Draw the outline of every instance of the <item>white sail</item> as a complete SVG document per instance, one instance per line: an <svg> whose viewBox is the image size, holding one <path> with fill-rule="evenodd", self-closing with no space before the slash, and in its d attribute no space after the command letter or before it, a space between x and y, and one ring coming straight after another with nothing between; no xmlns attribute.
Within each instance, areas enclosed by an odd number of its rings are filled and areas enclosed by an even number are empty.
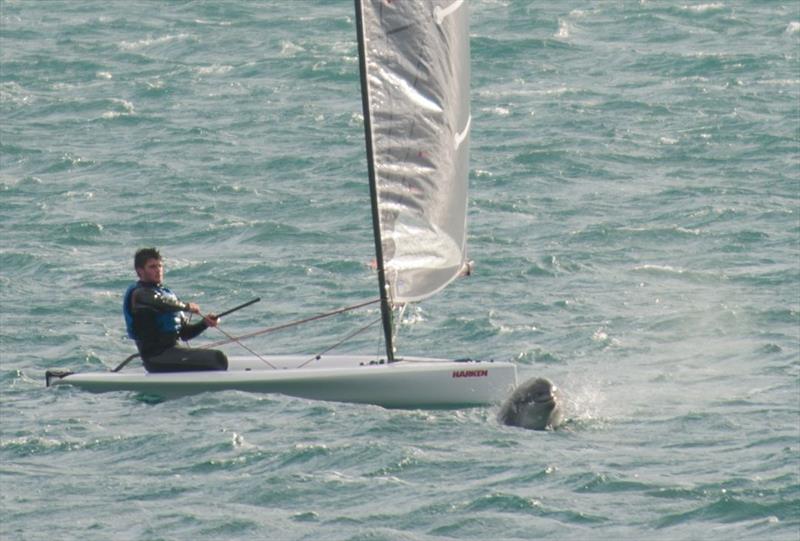
<svg viewBox="0 0 800 541"><path fill-rule="evenodd" d="M358 0L363 15L362 36L365 54L368 112L370 116L372 153L384 270L390 301L395 304L421 300L439 291L460 274L465 262L466 220L470 126L468 9L466 0Z"/></svg>

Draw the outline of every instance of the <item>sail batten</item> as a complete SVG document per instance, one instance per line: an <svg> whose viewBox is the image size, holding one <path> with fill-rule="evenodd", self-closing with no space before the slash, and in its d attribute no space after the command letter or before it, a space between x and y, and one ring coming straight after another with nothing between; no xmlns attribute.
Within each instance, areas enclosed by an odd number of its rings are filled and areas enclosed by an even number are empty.
<svg viewBox="0 0 800 541"><path fill-rule="evenodd" d="M465 264L466 219L470 126L468 9L465 0L418 0L410 1L356 0L362 19L362 77L371 128L366 130L371 156L375 196L373 217L377 219L376 250L390 303L395 305L425 299L441 290L460 274Z"/></svg>

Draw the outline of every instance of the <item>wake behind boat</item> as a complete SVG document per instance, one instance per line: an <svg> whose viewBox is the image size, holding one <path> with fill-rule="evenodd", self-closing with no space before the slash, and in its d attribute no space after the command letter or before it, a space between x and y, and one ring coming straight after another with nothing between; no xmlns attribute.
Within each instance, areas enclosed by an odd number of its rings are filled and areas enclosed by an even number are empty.
<svg viewBox="0 0 800 541"><path fill-rule="evenodd" d="M466 217L471 122L469 91L470 63L467 3L463 0L416 0L412 2L385 2L381 0L355 0L366 152L385 357L354 355L291 355L230 358L228 371L164 373L134 371L75 374L49 370L47 385L70 384L92 392L133 391L167 398L202 392L230 389L255 392L278 393L313 399L376 404L389 407L453 407L490 404L501 401L517 383L514 363L400 356L396 355L394 313L409 304L427 299L470 270L466 254Z"/></svg>

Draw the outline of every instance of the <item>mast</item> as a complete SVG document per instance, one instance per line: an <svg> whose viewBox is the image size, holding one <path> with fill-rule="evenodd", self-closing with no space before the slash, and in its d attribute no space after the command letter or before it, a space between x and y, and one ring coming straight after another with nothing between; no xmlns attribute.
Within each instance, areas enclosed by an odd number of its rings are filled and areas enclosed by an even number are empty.
<svg viewBox="0 0 800 541"><path fill-rule="evenodd" d="M394 349L392 331L392 309L389 301L386 281L380 225L380 213L378 203L378 191L375 172L369 94L369 87L367 78L366 49L361 0L355 0L355 8L358 44L362 105L364 121L366 151L371 204L373 229L379 288L381 303L381 313L387 357L387 362L394 362Z"/></svg>

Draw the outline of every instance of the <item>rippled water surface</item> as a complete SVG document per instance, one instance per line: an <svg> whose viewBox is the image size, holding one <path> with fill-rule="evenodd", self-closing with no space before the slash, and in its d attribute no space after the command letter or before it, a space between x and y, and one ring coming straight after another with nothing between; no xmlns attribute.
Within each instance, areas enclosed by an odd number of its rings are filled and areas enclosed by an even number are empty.
<svg viewBox="0 0 800 541"><path fill-rule="evenodd" d="M127 393L100 395L43 387L46 369L96 370L114 366L132 352L120 314L121 294L133 278L131 254L139 246L156 245L167 255L167 283L184 297L216 311L261 295L262 302L225 320L225 331L241 334L358 302L376 295L352 2L118 2L1 0L0 19L0 536L3 540L214 539L337 540L797 540L800 533L800 9L794 2L546 2L519 0L470 0L473 89L470 257L476 261L476 274L406 312L400 331L399 351L409 354L515 360L522 377L549 376L564 390L569 421L563 430L542 433L500 426L496 407L449 411L410 411L229 392L155 403ZM247 345L263 353L316 353L375 316L356 312L330 322L257 339ZM350 342L342 351L379 352L379 330Z"/></svg>

